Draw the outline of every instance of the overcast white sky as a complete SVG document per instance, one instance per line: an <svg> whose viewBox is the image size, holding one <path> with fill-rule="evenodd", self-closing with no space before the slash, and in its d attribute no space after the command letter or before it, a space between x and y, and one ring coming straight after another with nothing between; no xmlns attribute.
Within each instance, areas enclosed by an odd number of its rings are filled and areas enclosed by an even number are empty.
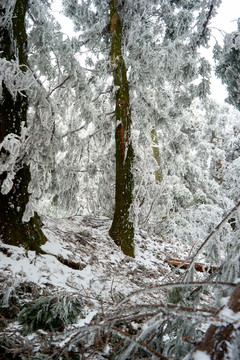
<svg viewBox="0 0 240 360"><path fill-rule="evenodd" d="M220 44L224 40L221 31L228 33L230 33L237 30L237 19L240 18L240 0L222 0L222 3L219 8L217 16L213 19L211 23L212 31L213 36L211 41L212 47L215 43L215 37ZM61 14L61 0L54 0L54 9L53 13L61 24L63 31L68 34L73 32L73 26L71 21ZM217 79L213 76L211 89L212 91L212 96L215 100L219 102L223 102L227 95L225 88L221 83L221 81ZM211 57L211 50L209 48L207 57L210 59ZM207 54L205 50L203 54ZM214 63L211 64L214 66Z"/></svg>
<svg viewBox="0 0 240 360"><path fill-rule="evenodd" d="M237 30L237 19L240 18L240 0L222 0L222 3L219 8L217 16L212 20L212 26L213 26L226 32L231 32L235 30Z"/></svg>

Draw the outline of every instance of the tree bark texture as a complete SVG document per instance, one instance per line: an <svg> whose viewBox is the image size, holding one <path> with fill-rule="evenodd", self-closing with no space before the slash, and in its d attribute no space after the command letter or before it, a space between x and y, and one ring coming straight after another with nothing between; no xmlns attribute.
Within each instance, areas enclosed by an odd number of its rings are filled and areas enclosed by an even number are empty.
<svg viewBox="0 0 240 360"><path fill-rule="evenodd" d="M42 232L39 223L37 214L27 222L23 223L22 220L26 205L29 200L28 185L31 179L29 166L24 163L23 160L19 159L12 188L8 194L2 194L0 191L0 238L4 243L19 246L23 245L26 249L40 251L40 245L46 242L46 238ZM18 61L22 71L25 72L27 68L26 41L27 38L25 26L25 17L27 6L27 0L16 0L11 22L6 22L5 28L0 25L0 57L4 58L9 61ZM21 132L21 124L27 125L27 121L28 99L26 94L20 94L14 99L8 90L3 80L2 84L3 90L0 105L0 144L6 136L11 133L20 136ZM9 153L2 147L0 154L0 158L9 156ZM7 176L6 171L0 175L0 187ZM0 15L5 16L5 10L0 0Z"/></svg>
<svg viewBox="0 0 240 360"><path fill-rule="evenodd" d="M115 88L116 106L115 110L116 120L115 140L116 144L116 178L115 201L115 209L113 222L109 232L110 235L117 245L120 246L124 254L134 257L134 228L133 223L130 219L130 210L133 198L133 190L134 184L132 172L132 166L134 155L131 139L131 117L129 93L129 88L127 78L126 66L122 54L122 26L120 17L118 11L118 0L112 0L110 3L110 22L111 44L111 66L113 74Z"/></svg>
<svg viewBox="0 0 240 360"><path fill-rule="evenodd" d="M239 318L240 310L240 284L238 284L232 294L227 306L232 312L232 317L236 319L236 321L231 321L227 324L212 324L208 329L203 340L196 346L189 359L195 359L195 356L198 351L201 351L208 354L209 358L212 360L237 359L240 354L240 322ZM230 350L234 351L234 355L229 353Z"/></svg>

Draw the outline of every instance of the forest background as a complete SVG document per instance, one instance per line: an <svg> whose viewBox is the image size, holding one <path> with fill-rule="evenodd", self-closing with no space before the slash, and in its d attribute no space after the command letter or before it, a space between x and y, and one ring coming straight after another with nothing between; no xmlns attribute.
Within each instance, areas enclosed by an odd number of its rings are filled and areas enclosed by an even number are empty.
<svg viewBox="0 0 240 360"><path fill-rule="evenodd" d="M218 358L227 352L232 360L239 356L239 249L239 128L240 90L239 71L240 47L239 23L236 18L234 30L228 33L211 25L222 1L116 1L63 1L63 12L74 22L74 31L71 36L62 32L48 1L0 1L1 28L1 98L0 179L1 183L0 210L2 273L2 327L1 348L5 355L18 353L19 358L83 357L98 358L184 358ZM78 286L86 286L93 291L91 283L99 271L104 278L99 260L117 265L120 260L132 265L114 268L114 276L120 284L114 295L113 282L102 291L101 310L96 292L86 300ZM57 260L62 273L62 265L78 272L77 295L68 284L70 275L67 269L63 288L51 280L50 285L35 276L46 260L50 279ZM219 104L210 97L212 69L209 59L209 41L215 42L212 50L215 73L227 87L228 105ZM49 331L62 330L66 327L64 335L44 333L41 341L38 332L31 348L26 345L26 334L40 328ZM87 326L76 322L78 314L86 318L89 313L100 316ZM219 324L205 332L224 303L226 307L218 318ZM26 283L31 288L32 306L27 306ZM142 274L137 282L135 276L129 277L130 266ZM163 312L177 305L176 319ZM184 311L194 311L192 319L184 319ZM87 234L75 229L76 224L87 228ZM218 341L209 345L208 336L218 337ZM13 311L18 323L14 325L9 314ZM223 42L216 42L216 32L221 34ZM100 244L94 242L96 225ZM156 296L161 287L169 290ZM79 235L85 247L78 247ZM42 341L47 341L50 345L45 349ZM146 259L153 257L153 266ZM219 342L231 345L218 347ZM21 263L24 275L18 270ZM141 309L141 322L137 321ZM55 350L49 350L52 342Z"/></svg>

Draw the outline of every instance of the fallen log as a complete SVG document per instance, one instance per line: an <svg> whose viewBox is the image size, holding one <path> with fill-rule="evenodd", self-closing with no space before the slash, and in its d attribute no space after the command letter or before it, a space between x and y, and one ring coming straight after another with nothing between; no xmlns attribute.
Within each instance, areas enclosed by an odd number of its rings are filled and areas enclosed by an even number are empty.
<svg viewBox="0 0 240 360"><path fill-rule="evenodd" d="M210 274L211 274L217 270L218 270L218 268L214 266L196 262L197 263L194 263L195 270L201 272L206 272ZM166 259L166 262L170 265L174 266L175 267L181 266L182 269L188 269L190 265L190 261L185 262L185 260L170 258L171 259Z"/></svg>

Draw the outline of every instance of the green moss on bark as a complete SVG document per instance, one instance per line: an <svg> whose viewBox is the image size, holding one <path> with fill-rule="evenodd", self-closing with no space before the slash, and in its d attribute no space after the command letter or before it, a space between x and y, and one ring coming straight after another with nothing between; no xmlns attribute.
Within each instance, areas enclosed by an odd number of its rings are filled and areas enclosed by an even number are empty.
<svg viewBox="0 0 240 360"><path fill-rule="evenodd" d="M116 106L115 110L116 118L115 140L116 144L116 176L115 205L114 218L109 233L117 245L121 247L122 251L129 256L134 257L134 228L133 223L130 219L130 211L133 199L133 190L134 184L132 172L132 167L134 155L131 139L131 116L129 94L129 89L125 63L121 53L122 41L122 27L120 18L118 12L118 1L114 0L110 2L110 17L111 47L111 63L114 81L114 84L117 88L116 95Z"/></svg>

